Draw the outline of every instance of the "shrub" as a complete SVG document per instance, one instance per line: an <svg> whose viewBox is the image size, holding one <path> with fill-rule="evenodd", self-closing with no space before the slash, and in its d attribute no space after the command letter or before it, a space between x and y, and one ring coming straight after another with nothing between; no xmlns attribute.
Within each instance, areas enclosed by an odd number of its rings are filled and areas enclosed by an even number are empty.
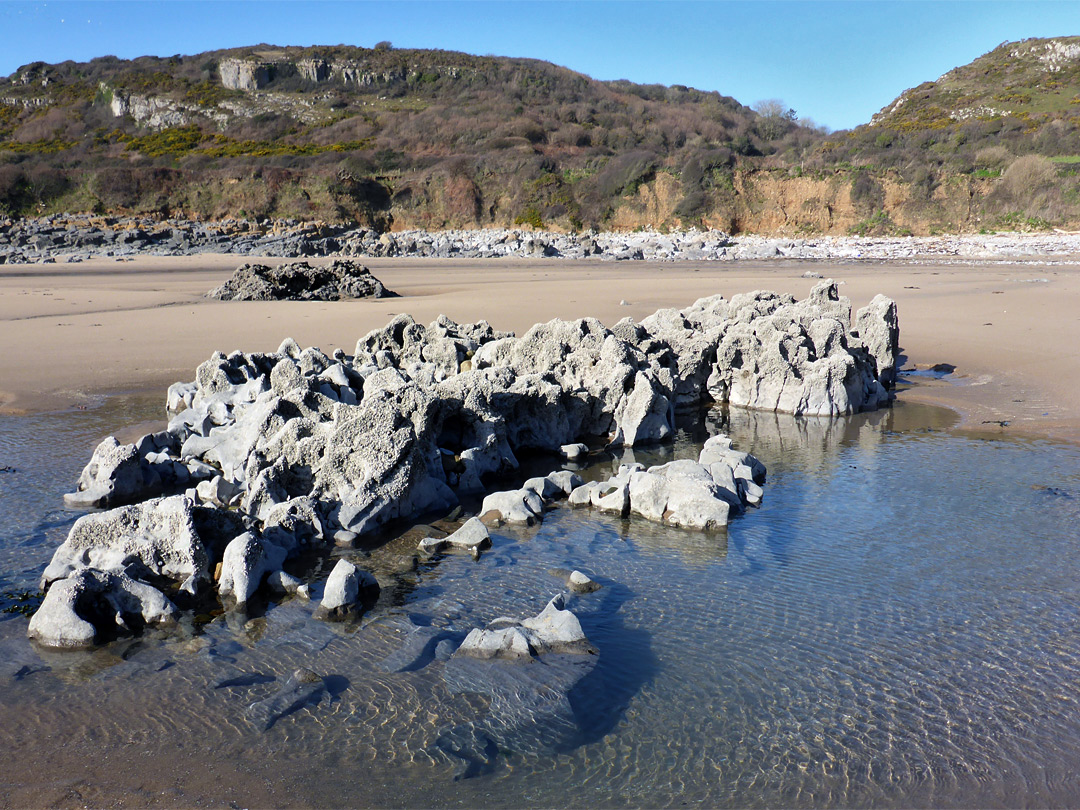
<svg viewBox="0 0 1080 810"><path fill-rule="evenodd" d="M636 193L637 189L654 175L657 164L657 156L650 152L638 150L611 159L601 172L596 176L596 189L602 196L611 197Z"/></svg>
<svg viewBox="0 0 1080 810"><path fill-rule="evenodd" d="M707 201L705 194L699 190L694 190L686 194L686 195L676 208L674 212L684 225L698 222L706 209Z"/></svg>
<svg viewBox="0 0 1080 810"><path fill-rule="evenodd" d="M1015 199L1027 197L1033 193L1044 190L1055 183L1057 176L1057 169L1049 159L1039 155L1025 155L1013 161L1005 171L1002 177L1002 183L1007 193Z"/></svg>
<svg viewBox="0 0 1080 810"><path fill-rule="evenodd" d="M975 153L974 160L975 166L980 169L995 170L999 173L1012 160L1012 156L1004 146L997 145L981 148Z"/></svg>
<svg viewBox="0 0 1080 810"><path fill-rule="evenodd" d="M543 221L539 210L533 206L529 206L523 213L515 218L514 222L515 226L528 225L537 230L543 229Z"/></svg>

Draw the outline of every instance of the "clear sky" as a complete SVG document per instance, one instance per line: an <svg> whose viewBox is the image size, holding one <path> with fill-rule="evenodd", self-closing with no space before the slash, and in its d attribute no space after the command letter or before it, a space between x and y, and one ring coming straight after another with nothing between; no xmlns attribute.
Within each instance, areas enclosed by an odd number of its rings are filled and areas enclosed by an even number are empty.
<svg viewBox="0 0 1080 810"><path fill-rule="evenodd" d="M241 2L15 2L0 0L0 76L32 61L84 60L107 54L128 58L148 54L166 56L261 43L284 45L350 44L369 47L385 39L400 47L433 48L544 59L601 79L624 78L643 83L682 84L728 94L745 104L777 97L802 115L836 130L863 123L905 89L934 78L1010 39L1080 34L1080 2L871 2L675 2L559 2L552 0L509 2L407 2L387 0L368 2L292 2L288 0L245 0Z"/></svg>

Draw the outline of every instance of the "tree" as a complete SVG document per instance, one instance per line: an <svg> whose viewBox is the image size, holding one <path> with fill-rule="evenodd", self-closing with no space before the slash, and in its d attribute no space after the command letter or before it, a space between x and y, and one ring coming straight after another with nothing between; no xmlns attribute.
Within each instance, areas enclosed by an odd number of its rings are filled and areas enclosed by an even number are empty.
<svg viewBox="0 0 1080 810"><path fill-rule="evenodd" d="M789 108L780 99L767 99L756 102L752 108L759 116L756 126L759 134L766 140L776 140L783 136L795 123L797 119L797 113L793 108Z"/></svg>

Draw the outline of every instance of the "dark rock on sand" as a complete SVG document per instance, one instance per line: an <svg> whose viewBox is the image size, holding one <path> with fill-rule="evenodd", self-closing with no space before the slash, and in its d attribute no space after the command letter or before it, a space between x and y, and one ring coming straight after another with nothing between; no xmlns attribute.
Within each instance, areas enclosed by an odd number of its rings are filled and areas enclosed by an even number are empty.
<svg viewBox="0 0 1080 810"><path fill-rule="evenodd" d="M223 300L311 300L332 301L356 298L381 298L394 296L365 266L349 260L335 260L324 266L314 266L306 262L292 262L273 267L260 264L245 263L238 268L227 282L207 293L207 297Z"/></svg>

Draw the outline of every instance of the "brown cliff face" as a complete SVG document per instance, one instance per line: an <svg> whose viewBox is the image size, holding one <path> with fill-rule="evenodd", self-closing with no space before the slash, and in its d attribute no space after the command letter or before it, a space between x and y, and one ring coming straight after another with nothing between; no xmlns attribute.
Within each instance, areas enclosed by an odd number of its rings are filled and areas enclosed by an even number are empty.
<svg viewBox="0 0 1080 810"><path fill-rule="evenodd" d="M698 221L682 221L675 212L683 193L676 177L662 173L652 182L642 185L634 196L623 200L610 221L615 231L647 227L684 228L695 225L731 232L794 236L811 234L848 235L853 233L930 235L934 233L978 231L983 225L983 211L993 191L994 183L963 176L945 177L928 199L920 196L918 189L891 174L880 179L880 205L870 205L854 197L852 174L843 172L823 177L793 177L782 171L736 172L734 180L735 190L732 199L709 208Z"/></svg>

